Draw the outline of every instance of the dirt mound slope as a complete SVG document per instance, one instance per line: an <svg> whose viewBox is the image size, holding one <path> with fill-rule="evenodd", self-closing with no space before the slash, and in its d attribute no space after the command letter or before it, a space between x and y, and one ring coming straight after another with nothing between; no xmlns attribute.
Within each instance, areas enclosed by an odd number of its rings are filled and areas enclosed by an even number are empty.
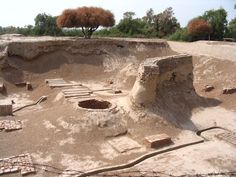
<svg viewBox="0 0 236 177"><path fill-rule="evenodd" d="M209 41L201 41L189 43L190 42L178 42L168 41L169 46L170 44L171 49L175 51L180 53L184 53L196 56L202 55L210 57L212 57L225 60L230 60L235 62L236 60L236 43L234 42L229 42Z"/></svg>
<svg viewBox="0 0 236 177"><path fill-rule="evenodd" d="M32 82L41 81L47 78L60 77L67 79L74 80L82 79L83 80L97 79L105 81L106 80L114 80L113 82L117 81L120 86L128 87L132 87L136 74L136 70L140 62L146 57L163 56L175 53L171 50L166 42L162 41L155 42L149 41L144 41L109 39L95 39L87 40L75 38L52 38L46 37L44 38L14 38L6 42L6 40L2 40L1 61L2 75L5 80L10 83L20 82L26 80Z"/></svg>

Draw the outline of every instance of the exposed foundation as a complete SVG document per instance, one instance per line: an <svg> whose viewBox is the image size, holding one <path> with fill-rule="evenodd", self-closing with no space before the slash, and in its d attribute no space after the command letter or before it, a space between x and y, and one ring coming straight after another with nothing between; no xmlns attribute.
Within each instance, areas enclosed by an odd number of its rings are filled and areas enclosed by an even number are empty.
<svg viewBox="0 0 236 177"><path fill-rule="evenodd" d="M193 89L193 73L192 56L188 55L172 55L174 56L161 57L153 58L145 60L140 66L138 72L138 76L132 90L131 95L131 101L136 105L143 106L145 107L154 104L157 100L158 95L161 91L165 91L165 88L172 86L174 91L177 84L187 87L184 89Z"/></svg>

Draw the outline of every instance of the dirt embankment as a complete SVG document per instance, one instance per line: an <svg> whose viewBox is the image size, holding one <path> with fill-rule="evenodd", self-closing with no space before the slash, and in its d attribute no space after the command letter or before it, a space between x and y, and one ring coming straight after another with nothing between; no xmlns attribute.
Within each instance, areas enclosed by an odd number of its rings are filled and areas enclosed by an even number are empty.
<svg viewBox="0 0 236 177"><path fill-rule="evenodd" d="M236 60L236 43L234 42L229 42L209 41L199 41L190 43L188 42L178 42L168 41L169 46L170 44L171 49L177 52L181 53L185 53L196 56L202 55L210 57L212 57L225 60L230 60L235 62Z"/></svg>
<svg viewBox="0 0 236 177"><path fill-rule="evenodd" d="M113 80L113 82L118 82L120 86L128 87L132 87L137 73L136 72L140 62L146 58L157 56L164 56L175 53L171 50L166 42L162 41L156 42L146 41L103 39L93 39L89 40L74 38L44 38L44 40L41 38L16 38L8 41L2 40L1 61L2 75L5 80L10 83L19 82L25 80L32 82L39 80L41 81L46 78L59 77L72 80L95 80L99 79L101 81Z"/></svg>

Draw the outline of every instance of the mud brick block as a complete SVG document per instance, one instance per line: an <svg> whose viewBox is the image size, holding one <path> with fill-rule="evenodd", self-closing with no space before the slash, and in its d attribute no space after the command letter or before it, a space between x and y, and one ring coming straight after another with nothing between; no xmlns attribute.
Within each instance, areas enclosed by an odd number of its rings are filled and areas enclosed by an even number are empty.
<svg viewBox="0 0 236 177"><path fill-rule="evenodd" d="M30 90L29 91L33 90L33 88L30 82L26 82L26 90Z"/></svg>
<svg viewBox="0 0 236 177"><path fill-rule="evenodd" d="M13 111L12 106L12 102L9 100L0 100L0 116L3 116L12 115Z"/></svg>
<svg viewBox="0 0 236 177"><path fill-rule="evenodd" d="M167 136L169 135L163 134L156 134L158 135L154 135L146 137L145 136L145 141L148 147L153 148L159 147L171 144L172 142L171 137Z"/></svg>
<svg viewBox="0 0 236 177"><path fill-rule="evenodd" d="M205 92L209 92L213 90L214 88L214 86L210 85L206 85L204 88L204 89Z"/></svg>
<svg viewBox="0 0 236 177"><path fill-rule="evenodd" d="M224 88L223 90L223 94L232 94L236 93L236 87L232 87L230 88Z"/></svg>
<svg viewBox="0 0 236 177"><path fill-rule="evenodd" d="M5 88L4 84L0 82L0 93L4 92Z"/></svg>
<svg viewBox="0 0 236 177"><path fill-rule="evenodd" d="M119 94L123 92L120 90L116 90L115 89L114 94Z"/></svg>

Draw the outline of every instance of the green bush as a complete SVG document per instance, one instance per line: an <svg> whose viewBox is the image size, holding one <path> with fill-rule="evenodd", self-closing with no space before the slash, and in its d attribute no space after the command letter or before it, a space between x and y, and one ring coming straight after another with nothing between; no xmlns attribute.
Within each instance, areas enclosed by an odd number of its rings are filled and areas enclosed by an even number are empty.
<svg viewBox="0 0 236 177"><path fill-rule="evenodd" d="M189 41L189 42L193 40L191 35L189 34L188 33L187 28L179 28L181 29L177 29L176 32L171 35L170 35L168 39L174 41Z"/></svg>
<svg viewBox="0 0 236 177"><path fill-rule="evenodd" d="M67 36L68 36L83 37L84 37L84 36L81 30L79 29L63 29L62 32L63 32L62 35Z"/></svg>
<svg viewBox="0 0 236 177"><path fill-rule="evenodd" d="M106 29L101 29L95 32L94 35L94 36L105 37L127 37L128 35L123 33L116 28L117 27L114 27Z"/></svg>

